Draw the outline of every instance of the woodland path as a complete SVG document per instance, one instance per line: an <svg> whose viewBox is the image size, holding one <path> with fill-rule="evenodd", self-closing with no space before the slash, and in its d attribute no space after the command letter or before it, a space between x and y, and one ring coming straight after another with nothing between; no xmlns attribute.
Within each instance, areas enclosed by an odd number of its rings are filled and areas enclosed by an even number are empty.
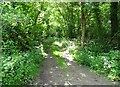
<svg viewBox="0 0 120 87"><path fill-rule="evenodd" d="M97 75L95 72L90 71L90 69L89 68L85 66L81 66L72 61L70 61L64 58L54 58L51 54L50 52L46 57L43 63L42 62L42 66L40 72L36 78L30 85L101 85L101 86L98 87L103 87L102 85L110 85L106 87L114 87L112 82L108 81L107 79L102 76ZM62 60L66 63L67 67L61 67L57 62L57 61L61 61Z"/></svg>

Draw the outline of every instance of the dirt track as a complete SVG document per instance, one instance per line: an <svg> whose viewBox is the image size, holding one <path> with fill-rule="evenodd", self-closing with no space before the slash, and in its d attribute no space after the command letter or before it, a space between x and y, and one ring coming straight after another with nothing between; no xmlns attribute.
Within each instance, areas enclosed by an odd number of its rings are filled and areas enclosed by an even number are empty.
<svg viewBox="0 0 120 87"><path fill-rule="evenodd" d="M113 83L104 78L104 77L96 75L96 73L90 71L90 69L84 66L80 66L75 63L72 61L66 60L68 59L52 58L54 57L49 54L45 59L42 66L41 70L39 74L36 78L31 84L34 85L109 85L108 87L112 87L110 85L113 85ZM67 66L65 66L61 67L56 61L61 61L62 59Z"/></svg>

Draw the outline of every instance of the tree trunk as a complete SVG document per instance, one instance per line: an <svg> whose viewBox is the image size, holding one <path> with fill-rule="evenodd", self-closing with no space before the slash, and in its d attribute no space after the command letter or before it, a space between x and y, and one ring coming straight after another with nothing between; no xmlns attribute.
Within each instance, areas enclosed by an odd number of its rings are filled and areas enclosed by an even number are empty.
<svg viewBox="0 0 120 87"><path fill-rule="evenodd" d="M117 15L118 11L118 2L111 2L111 40L115 47L116 46L118 44L119 45L118 32L118 19ZM116 44L116 41L118 43Z"/></svg>
<svg viewBox="0 0 120 87"><path fill-rule="evenodd" d="M118 7L118 2L111 2L111 37L112 37L117 33L118 29L118 19L117 15Z"/></svg>
<svg viewBox="0 0 120 87"><path fill-rule="evenodd" d="M85 23L86 25L85 17L84 6L84 2L81 2L81 15L82 25L81 23L82 27L82 31L81 44L82 48L84 48L85 35Z"/></svg>

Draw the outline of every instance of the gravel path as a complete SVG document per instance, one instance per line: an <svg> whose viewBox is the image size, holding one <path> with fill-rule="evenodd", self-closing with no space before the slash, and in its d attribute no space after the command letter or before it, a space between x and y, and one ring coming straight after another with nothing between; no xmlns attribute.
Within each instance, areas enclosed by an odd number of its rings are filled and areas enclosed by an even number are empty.
<svg viewBox="0 0 120 87"><path fill-rule="evenodd" d="M49 55L45 59L43 63L41 71L34 81L30 84L34 85L113 85L113 83L104 78L104 77L96 75L96 73L90 71L90 69L84 66L80 66L75 63L72 61L66 60L68 59L58 58L53 58L53 56ZM62 61L63 65L66 65L64 66L59 66L61 65L57 63L60 61ZM110 87L112 86L108 86Z"/></svg>

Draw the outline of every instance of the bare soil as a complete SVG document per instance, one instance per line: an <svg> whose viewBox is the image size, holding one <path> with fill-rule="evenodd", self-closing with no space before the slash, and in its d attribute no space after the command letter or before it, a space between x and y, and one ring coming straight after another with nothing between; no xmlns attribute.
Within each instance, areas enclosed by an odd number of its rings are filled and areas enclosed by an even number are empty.
<svg viewBox="0 0 120 87"><path fill-rule="evenodd" d="M50 54L48 54L48 55L45 59L42 65L40 72L36 78L30 85L109 85L108 87L113 87L113 83L105 78L105 77L98 75L94 72L90 71L90 69L89 68L85 66L81 66L77 64L73 61L70 61L66 59L62 58L55 58ZM62 67L56 62L60 60L64 60L66 65L68 66L64 66ZM100 86L102 87L104 86Z"/></svg>

